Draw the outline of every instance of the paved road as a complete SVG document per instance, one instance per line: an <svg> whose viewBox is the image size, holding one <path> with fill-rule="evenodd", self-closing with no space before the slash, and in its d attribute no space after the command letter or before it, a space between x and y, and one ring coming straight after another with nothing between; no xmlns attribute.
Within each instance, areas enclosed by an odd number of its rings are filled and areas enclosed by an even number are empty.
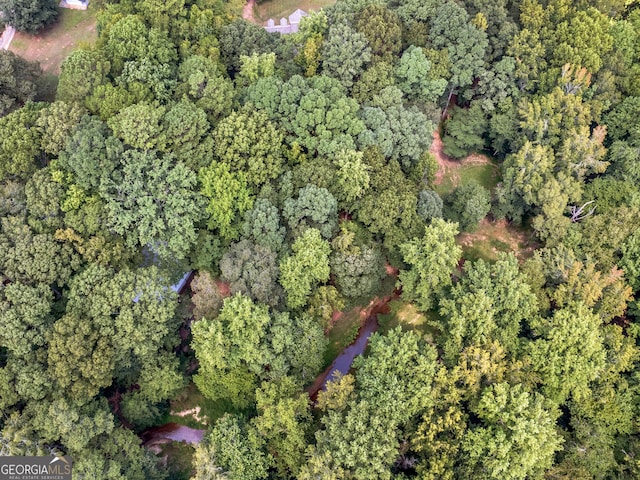
<svg viewBox="0 0 640 480"><path fill-rule="evenodd" d="M8 50L8 49L13 38L15 33L15 29L13 27L7 26L6 26L4 31L0 37L0 49Z"/></svg>

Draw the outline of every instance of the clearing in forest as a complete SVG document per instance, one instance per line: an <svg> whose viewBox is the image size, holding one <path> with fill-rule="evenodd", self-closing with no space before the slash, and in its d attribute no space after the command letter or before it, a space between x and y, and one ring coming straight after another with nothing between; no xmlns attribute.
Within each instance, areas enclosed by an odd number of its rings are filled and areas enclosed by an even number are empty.
<svg viewBox="0 0 640 480"><path fill-rule="evenodd" d="M458 235L457 242L463 249L463 257L468 260L475 260L480 258L490 261L497 260L499 252L513 252L520 261L532 256L533 252L539 245L533 231L529 229L515 226L504 220L490 220L485 217L474 232L464 232Z"/></svg>
<svg viewBox="0 0 640 480"><path fill-rule="evenodd" d="M443 152L443 142L437 129L433 135L433 140L430 151L436 159L439 166L434 184L434 188L438 194L442 196L452 192L457 187L473 180L488 189L492 191L495 187L500 179L498 166L487 156L479 154L472 154L460 160L456 160L450 157Z"/></svg>
<svg viewBox="0 0 640 480"><path fill-rule="evenodd" d="M251 16L243 14L243 18L261 25L265 24L272 17L277 25L281 17L287 17L298 9L302 10L309 13L334 4L336 0L268 0L260 2L256 4L255 0L251 0L248 4L254 4Z"/></svg>
<svg viewBox="0 0 640 480"><path fill-rule="evenodd" d="M9 50L21 56L30 61L35 61L39 62L44 72L53 75L58 75L60 71L60 66L66 57L81 45L94 43L97 37L96 22L96 8L90 5L88 10L59 9L59 16L55 23L44 29L37 35L31 35L19 32L16 33Z"/></svg>

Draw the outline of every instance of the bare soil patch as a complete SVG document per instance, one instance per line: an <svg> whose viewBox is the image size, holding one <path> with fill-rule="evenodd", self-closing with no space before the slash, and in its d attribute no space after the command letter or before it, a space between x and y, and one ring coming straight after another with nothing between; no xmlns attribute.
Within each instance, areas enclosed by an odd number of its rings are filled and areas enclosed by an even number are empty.
<svg viewBox="0 0 640 480"><path fill-rule="evenodd" d="M489 260L495 260L500 252L513 252L519 260L524 260L532 255L534 250L539 246L537 239L532 231L524 228L514 226L505 220L492 220L485 218L480 223L476 231L472 232L465 232L458 235L457 242L466 252L472 259L479 258L483 258Z"/></svg>

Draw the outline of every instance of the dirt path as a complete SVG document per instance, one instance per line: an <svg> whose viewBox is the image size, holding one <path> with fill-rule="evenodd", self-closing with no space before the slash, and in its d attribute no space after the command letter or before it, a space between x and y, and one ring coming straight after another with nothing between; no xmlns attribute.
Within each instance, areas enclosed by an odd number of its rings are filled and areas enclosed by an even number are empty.
<svg viewBox="0 0 640 480"><path fill-rule="evenodd" d="M433 140L430 148L430 152L436 159L439 166L434 183L436 185L441 184L445 177L450 178L452 185L458 185L460 181L460 176L458 171L462 166L469 165L483 165L491 162L487 156L475 153L468 156L460 160L456 160L445 154L443 150L444 146L438 130L436 129L433 134Z"/></svg>
<svg viewBox="0 0 640 480"><path fill-rule="evenodd" d="M253 11L254 11L255 4L255 0L250 0L243 6L242 18L253 23L257 23L255 19Z"/></svg>

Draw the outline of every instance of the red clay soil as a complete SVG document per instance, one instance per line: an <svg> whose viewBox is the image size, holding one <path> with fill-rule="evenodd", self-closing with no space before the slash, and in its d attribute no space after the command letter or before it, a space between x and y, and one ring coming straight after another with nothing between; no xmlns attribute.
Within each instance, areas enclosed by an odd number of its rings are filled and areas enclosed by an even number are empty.
<svg viewBox="0 0 640 480"><path fill-rule="evenodd" d="M459 180L458 169L465 165L480 165L490 163L489 158L484 155L474 153L460 160L456 160L445 154L443 150L444 146L439 131L436 129L433 134L433 140L430 149L430 153L436 158L439 167L435 177L434 185L438 185L442 183L443 179L447 176L451 179L455 186Z"/></svg>
<svg viewBox="0 0 640 480"><path fill-rule="evenodd" d="M254 17L253 11L254 11L255 4L255 0L250 0L243 6L242 18L248 21L253 23L257 23Z"/></svg>

